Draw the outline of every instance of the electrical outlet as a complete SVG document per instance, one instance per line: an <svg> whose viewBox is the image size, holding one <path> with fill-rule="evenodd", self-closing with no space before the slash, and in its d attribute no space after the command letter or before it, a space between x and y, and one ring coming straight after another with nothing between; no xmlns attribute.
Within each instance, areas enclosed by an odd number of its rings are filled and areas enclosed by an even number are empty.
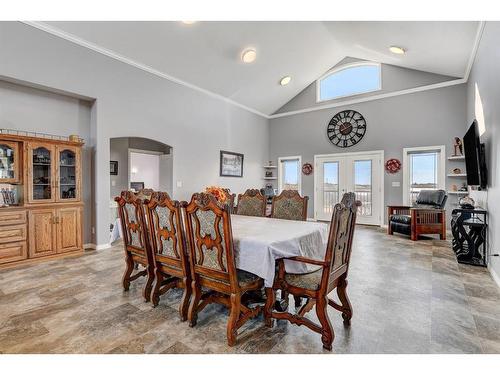
<svg viewBox="0 0 500 375"><path fill-rule="evenodd" d="M94 234L95 234L95 227L92 227L91 229L91 233Z"/></svg>
<svg viewBox="0 0 500 375"><path fill-rule="evenodd" d="M179 188L181 188L183 184L182 185L182 181L178 180L180 181L177 181L176 186Z"/></svg>

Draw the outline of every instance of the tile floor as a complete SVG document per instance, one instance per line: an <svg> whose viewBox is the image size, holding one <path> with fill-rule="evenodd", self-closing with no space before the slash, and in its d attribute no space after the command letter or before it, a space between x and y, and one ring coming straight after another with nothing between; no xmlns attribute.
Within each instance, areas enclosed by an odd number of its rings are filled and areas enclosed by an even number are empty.
<svg viewBox="0 0 500 375"><path fill-rule="evenodd" d="M163 296L157 309L144 302L140 296L143 280L132 284L130 292L123 292L120 281L124 265L121 245L110 249L86 252L84 256L47 262L32 266L0 271L0 352L5 353L329 353L322 349L320 337L308 329L280 321L271 329L265 328L261 316L241 327L237 345L231 348L226 345L227 310L213 304L200 313L197 326L192 329L178 318L177 307L181 293L175 291ZM350 328L343 327L341 316L332 309L330 314L336 335L332 353L500 353L500 291L486 269L457 264L448 242L430 239L414 242L403 236L388 236L380 229L358 226L355 236L348 288L354 312ZM314 310L307 315L314 319Z"/></svg>

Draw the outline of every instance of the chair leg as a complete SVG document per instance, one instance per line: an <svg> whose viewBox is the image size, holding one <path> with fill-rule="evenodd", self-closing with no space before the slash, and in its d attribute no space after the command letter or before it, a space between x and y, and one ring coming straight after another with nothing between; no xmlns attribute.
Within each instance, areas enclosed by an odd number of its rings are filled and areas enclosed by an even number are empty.
<svg viewBox="0 0 500 375"><path fill-rule="evenodd" d="M353 314L352 307L347 294L347 290L346 289L348 284L347 279L343 278L344 279L341 279L337 287L337 293L342 306L345 310L342 314L343 319L345 324L349 324Z"/></svg>
<svg viewBox="0 0 500 375"><path fill-rule="evenodd" d="M237 336L237 324L240 316L241 310L241 295L232 293L230 297L231 309L229 318L227 326L227 338L229 346L234 346L236 342Z"/></svg>
<svg viewBox="0 0 500 375"><path fill-rule="evenodd" d="M147 268L147 279L143 292L143 296L146 302L149 302L151 298L151 292L153 284L155 277L154 271L150 265L148 265Z"/></svg>
<svg viewBox="0 0 500 375"><path fill-rule="evenodd" d="M266 301L263 314L264 314L265 324L267 327L272 328L273 326L272 311L275 301L275 291L271 288L265 288L266 296Z"/></svg>
<svg viewBox="0 0 500 375"><path fill-rule="evenodd" d="M126 259L126 267L122 280L123 287L125 291L128 291L130 286L130 278L132 273L134 269L134 262L131 256L127 254Z"/></svg>
<svg viewBox="0 0 500 375"><path fill-rule="evenodd" d="M181 321L186 321L187 317L188 317L188 311L190 299L192 293L191 292L192 289L191 284L187 278L184 278L183 281L184 286L185 286L182 298L180 303L179 310Z"/></svg>
<svg viewBox="0 0 500 375"><path fill-rule="evenodd" d="M189 306L188 313L188 319L189 325L190 327L194 327L196 325L197 321L197 311L198 307L201 297L201 287L197 284L195 280L193 280L191 286L192 284L192 291L193 295Z"/></svg>
<svg viewBox="0 0 500 375"><path fill-rule="evenodd" d="M316 304L316 312L322 328L321 337L322 342L324 348L330 351L332 350L332 345L334 337L334 333L333 328L329 319L327 312L328 301L327 296L317 299Z"/></svg>
<svg viewBox="0 0 500 375"><path fill-rule="evenodd" d="M153 305L154 308L158 305L160 296L160 290L164 277L162 273L160 272L156 272L156 275L154 283L153 290L151 296L151 301Z"/></svg>

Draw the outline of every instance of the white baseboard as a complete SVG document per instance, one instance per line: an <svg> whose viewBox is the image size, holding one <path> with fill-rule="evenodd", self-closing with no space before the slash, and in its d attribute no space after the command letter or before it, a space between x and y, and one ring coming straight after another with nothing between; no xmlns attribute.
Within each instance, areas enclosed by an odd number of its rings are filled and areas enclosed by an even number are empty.
<svg viewBox="0 0 500 375"><path fill-rule="evenodd" d="M488 266L488 269L493 279L500 288L500 277L495 271L492 267Z"/></svg>
<svg viewBox="0 0 500 375"><path fill-rule="evenodd" d="M96 248L96 244L92 243L85 243L87 244L83 244L83 248L86 249L91 249L95 250Z"/></svg>
<svg viewBox="0 0 500 375"><path fill-rule="evenodd" d="M111 244L109 243L104 243L106 244L101 244L96 246L96 250L101 250L106 249L111 247Z"/></svg>

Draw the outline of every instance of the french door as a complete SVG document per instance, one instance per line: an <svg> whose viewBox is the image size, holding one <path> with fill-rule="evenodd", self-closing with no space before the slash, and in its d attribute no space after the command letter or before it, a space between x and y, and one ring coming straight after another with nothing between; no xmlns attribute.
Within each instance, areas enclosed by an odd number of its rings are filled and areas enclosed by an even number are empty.
<svg viewBox="0 0 500 375"><path fill-rule="evenodd" d="M383 150L373 152L348 153L329 155L315 155L315 218L319 220L330 221L335 204L339 202L345 192L355 192L357 200L361 201L362 205L358 208L357 223L373 225L382 225L383 179L382 168Z"/></svg>

